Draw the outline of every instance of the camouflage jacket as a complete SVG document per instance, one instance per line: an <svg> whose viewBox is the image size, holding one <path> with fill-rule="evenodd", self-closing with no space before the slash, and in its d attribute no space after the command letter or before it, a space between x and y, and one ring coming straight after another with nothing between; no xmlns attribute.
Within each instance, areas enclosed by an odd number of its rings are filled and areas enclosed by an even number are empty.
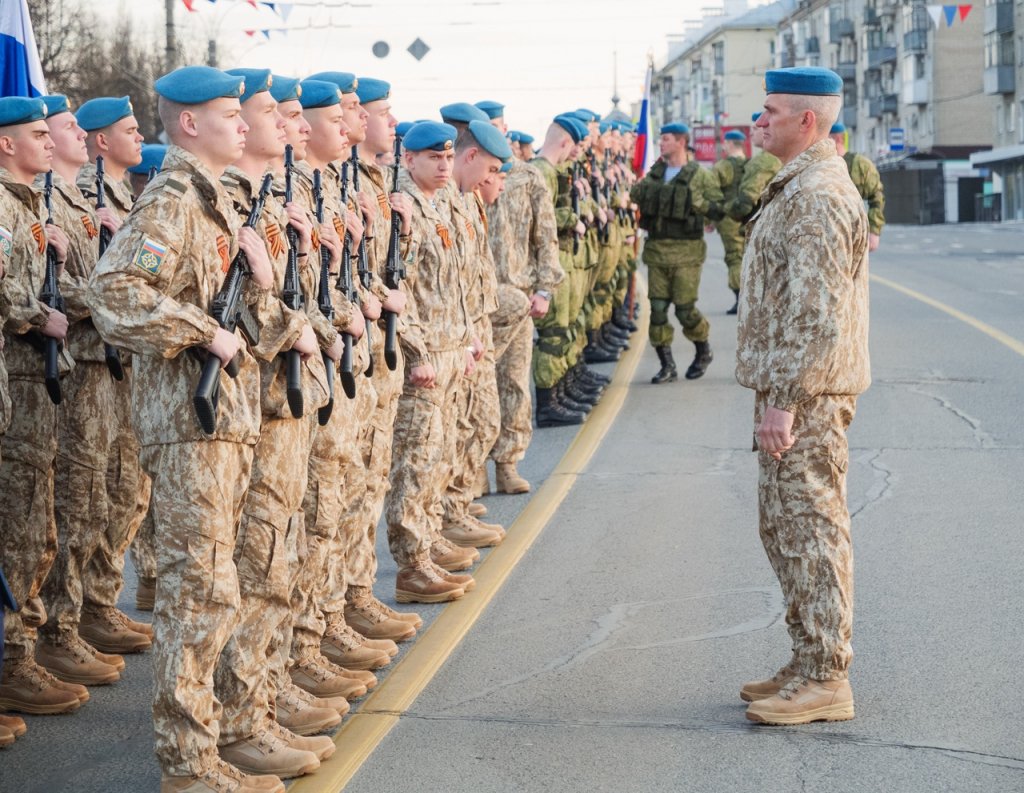
<svg viewBox="0 0 1024 793"><path fill-rule="evenodd" d="M867 219L864 207L830 139L818 142L784 166L766 190L760 212L749 223L739 304L737 378L741 385L768 395L769 405L795 413L801 403L821 395L855 395L865 391L870 382L868 346L868 294Z"/></svg>
<svg viewBox="0 0 1024 793"><path fill-rule="evenodd" d="M884 212L885 200L883 185L877 168L872 161L863 155L847 151L844 157L850 176L862 199L867 202L868 210L869 229L872 234L880 234L885 224Z"/></svg>
<svg viewBox="0 0 1024 793"><path fill-rule="evenodd" d="M412 198L413 208L412 228L413 242L406 278L410 304L406 308L408 326L401 339L407 370L429 361L429 353L437 351L450 351L466 346L471 340L471 321L463 275L463 258L465 254L466 238L464 230L452 216L451 203L438 191L433 202L425 197L405 168L400 171L399 187Z"/></svg>
<svg viewBox="0 0 1024 793"><path fill-rule="evenodd" d="M727 202L725 209L728 216L743 223L754 213L759 204L762 193L781 168L781 162L773 155L765 151L761 151L750 159L744 167L743 177L738 188L735 198Z"/></svg>
<svg viewBox="0 0 1024 793"><path fill-rule="evenodd" d="M571 162L556 167L543 157L536 157L528 163L535 167L541 176L549 194L554 210L556 225L556 231L559 236L570 235L581 218L572 211L569 181L566 170L571 169Z"/></svg>
<svg viewBox="0 0 1024 793"><path fill-rule="evenodd" d="M237 250L235 235L241 222L218 180L195 156L174 145L167 150L162 171L149 183L91 275L88 296L96 326L106 341L136 353L132 398L133 427L142 446L213 439L254 444L260 431L259 367L240 329L240 370L236 378L221 375L217 426L212 437L201 432L191 404L201 367L189 349L209 345L219 326L208 311ZM249 282L245 300L250 305L271 295Z"/></svg>
<svg viewBox="0 0 1024 793"><path fill-rule="evenodd" d="M488 231L486 216L482 201L476 193L460 193L456 190L452 195L453 215L458 215L466 240L466 254L463 261L463 278L474 335L487 343L490 335L490 316L498 309L497 282L494 263L487 239Z"/></svg>

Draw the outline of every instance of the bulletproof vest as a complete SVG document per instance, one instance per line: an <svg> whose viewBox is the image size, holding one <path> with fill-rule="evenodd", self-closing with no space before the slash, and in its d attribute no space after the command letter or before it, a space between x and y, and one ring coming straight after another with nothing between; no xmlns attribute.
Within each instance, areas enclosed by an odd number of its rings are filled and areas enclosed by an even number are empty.
<svg viewBox="0 0 1024 793"><path fill-rule="evenodd" d="M728 159L732 166L733 172L732 182L723 188L724 199L726 203L730 202L736 198L740 184L743 178L745 165L747 161L745 157L731 156Z"/></svg>
<svg viewBox="0 0 1024 793"><path fill-rule="evenodd" d="M665 164L659 160L651 169L647 178L651 181L642 196L640 208L641 214L640 227L647 231L650 239L677 239L694 240L703 238L703 221L700 215L693 209L690 184L699 166L696 162L690 162L669 182L664 182Z"/></svg>

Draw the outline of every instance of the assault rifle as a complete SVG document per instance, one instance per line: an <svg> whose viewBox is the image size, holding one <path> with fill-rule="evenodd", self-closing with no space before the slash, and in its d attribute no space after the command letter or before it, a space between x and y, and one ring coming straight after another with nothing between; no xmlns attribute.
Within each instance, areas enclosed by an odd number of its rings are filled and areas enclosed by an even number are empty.
<svg viewBox="0 0 1024 793"><path fill-rule="evenodd" d="M366 247L366 235L364 230L358 248L358 261L357 265L359 280L363 287L368 290L372 283L372 275L369 269ZM373 355L372 333L373 323L368 317L366 323L366 334L368 349L368 364L364 374L368 377L372 376L374 364ZM357 146L352 146L351 161L353 172L353 188L358 193L360 189L359 168L359 160Z"/></svg>
<svg viewBox="0 0 1024 793"><path fill-rule="evenodd" d="M578 218L580 209L579 196L579 191L577 185L580 173L580 166L578 161L573 163L571 174L571 206L573 214ZM578 254L580 241L579 234L574 231L573 244L573 255Z"/></svg>
<svg viewBox="0 0 1024 793"><path fill-rule="evenodd" d="M124 377L123 363L118 349L114 346L104 342L104 358L111 375L116 381L123 381ZM105 208L104 167L104 159L101 155L96 157L96 206L97 210ZM99 228L99 257L103 256L111 240L111 231L100 223Z"/></svg>
<svg viewBox="0 0 1024 793"><path fill-rule="evenodd" d="M320 246L320 273L318 295L318 306L321 312L329 322L333 321L335 313L330 292L330 267L331 251L324 245ZM328 384L328 403L318 409L318 423L322 426L327 424L332 414L334 402L334 379L335 369L333 360L325 351L322 355ZM321 172L318 168L313 170L313 196L317 223L322 225L324 219L323 194Z"/></svg>
<svg viewBox="0 0 1024 793"><path fill-rule="evenodd" d="M286 229L288 244L287 262L282 293L282 300L288 308L294 311L303 311L305 304L305 298L299 278L298 267L298 244L297 233L293 226L289 223ZM285 353L286 360L287 400L293 417L301 418L303 414L303 398L301 380L301 355L297 350L291 349ZM289 143L285 150L285 204L292 202L292 173L294 169L293 148Z"/></svg>
<svg viewBox="0 0 1024 793"><path fill-rule="evenodd" d="M350 235L346 228L343 239L341 265L337 287L358 310L359 299L353 278L350 249ZM343 332L343 350L341 362L341 378L343 389L350 400L356 396L356 383L353 371L353 346L354 340L351 334ZM342 212L347 211L349 182L348 171L350 163L346 160L341 167L341 198Z"/></svg>
<svg viewBox="0 0 1024 793"><path fill-rule="evenodd" d="M55 338L37 333L33 335L34 343L44 356L44 378L47 392L53 404L60 404L63 399L59 379L59 369L58 358L62 343ZM50 309L65 313L65 303L59 288L58 275L59 265L55 248L48 243L46 250L46 263L44 280L39 299ZM52 170L45 175L44 202L47 213L46 225L52 224Z"/></svg>
<svg viewBox="0 0 1024 793"><path fill-rule="evenodd" d="M388 255L385 276L386 286L390 289L398 289L400 281L407 275L400 254L400 237L401 217L398 212L392 210ZM386 311L384 358L389 370L394 371L397 366L397 335L398 315L392 311ZM393 173L393 193L398 191L399 168L401 148L401 137L396 135L395 143Z"/></svg>

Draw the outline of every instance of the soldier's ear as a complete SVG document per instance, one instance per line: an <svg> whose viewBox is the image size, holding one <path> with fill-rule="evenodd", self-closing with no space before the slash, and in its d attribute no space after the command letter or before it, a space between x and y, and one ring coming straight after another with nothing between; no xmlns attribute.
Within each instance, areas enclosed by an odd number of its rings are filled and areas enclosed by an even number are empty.
<svg viewBox="0 0 1024 793"><path fill-rule="evenodd" d="M13 156L16 148L14 138L9 135L4 134L0 134L0 153L9 156Z"/></svg>

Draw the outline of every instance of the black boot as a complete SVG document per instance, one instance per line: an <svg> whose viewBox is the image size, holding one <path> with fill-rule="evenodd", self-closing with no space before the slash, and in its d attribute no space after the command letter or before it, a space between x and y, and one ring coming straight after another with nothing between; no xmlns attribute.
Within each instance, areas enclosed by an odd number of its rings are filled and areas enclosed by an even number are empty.
<svg viewBox="0 0 1024 793"><path fill-rule="evenodd" d="M675 382L678 378L678 371L669 345L662 345L655 348L661 364L661 368L658 372L651 380L652 384L659 384L667 382Z"/></svg>
<svg viewBox="0 0 1024 793"><path fill-rule="evenodd" d="M566 381L564 378L554 389L554 398L558 405L568 411L588 415L592 408L591 404L576 399L568 392Z"/></svg>
<svg viewBox="0 0 1024 793"><path fill-rule="evenodd" d="M736 297L734 304L726 313L728 315L736 315L738 312L738 300L739 290L733 290Z"/></svg>
<svg viewBox="0 0 1024 793"><path fill-rule="evenodd" d="M613 346L618 347L623 350L629 349L629 333L616 327L613 322L608 322L601 329L602 338Z"/></svg>
<svg viewBox="0 0 1024 793"><path fill-rule="evenodd" d="M599 401L600 391L588 386L577 378L574 371L570 370L560 384L561 390L557 393L560 404L566 405L562 396L568 397L572 402L585 408L584 412L588 412ZM567 405L571 409L577 409L571 405Z"/></svg>
<svg viewBox="0 0 1024 793"><path fill-rule="evenodd" d="M577 364L578 370L578 376L586 383L599 387L603 390L611 381L611 377L598 372L589 368L582 362Z"/></svg>
<svg viewBox="0 0 1024 793"><path fill-rule="evenodd" d="M601 344L598 338L597 331L588 331L588 344L584 351L584 359L586 363L599 363L616 362L619 358L619 353L608 349Z"/></svg>
<svg viewBox="0 0 1024 793"><path fill-rule="evenodd" d="M584 414L567 410L554 399L553 389L537 387L536 391L537 403L537 421L538 427L568 426L582 424L585 418Z"/></svg>
<svg viewBox="0 0 1024 793"><path fill-rule="evenodd" d="M613 322L620 328L631 334L638 329L636 325L628 316L628 311L624 305L615 311L613 318Z"/></svg>
<svg viewBox="0 0 1024 793"><path fill-rule="evenodd" d="M713 355L709 343L705 342L695 342L696 351L694 359L686 371L685 376L688 379L697 379L704 375L709 365L713 359Z"/></svg>

